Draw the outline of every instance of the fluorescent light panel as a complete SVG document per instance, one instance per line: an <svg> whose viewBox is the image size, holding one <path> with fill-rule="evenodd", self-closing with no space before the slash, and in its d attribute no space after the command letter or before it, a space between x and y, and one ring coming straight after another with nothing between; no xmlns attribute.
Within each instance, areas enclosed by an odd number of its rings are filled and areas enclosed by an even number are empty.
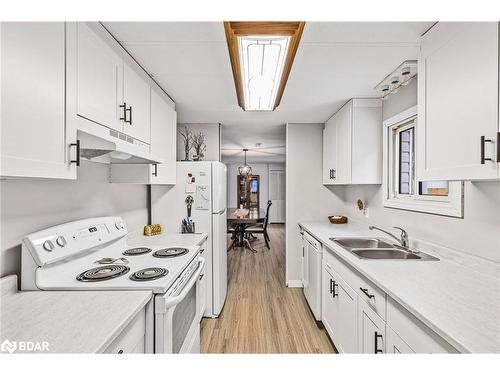
<svg viewBox="0 0 500 375"><path fill-rule="evenodd" d="M242 81L244 98L244 106L246 111L273 111L280 84L291 38L288 36L257 36L238 36L238 45L241 77Z"/></svg>

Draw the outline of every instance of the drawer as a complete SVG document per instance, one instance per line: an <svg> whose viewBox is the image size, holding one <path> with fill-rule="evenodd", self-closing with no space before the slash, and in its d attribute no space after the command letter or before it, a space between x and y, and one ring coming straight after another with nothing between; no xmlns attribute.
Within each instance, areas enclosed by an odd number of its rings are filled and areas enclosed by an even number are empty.
<svg viewBox="0 0 500 375"><path fill-rule="evenodd" d="M132 321L104 351L104 353L126 354L129 353L144 353L145 347L145 338L146 328L145 309L143 308L134 318Z"/></svg>
<svg viewBox="0 0 500 375"><path fill-rule="evenodd" d="M326 247L323 253L323 258L327 267L329 267L339 274L359 296L361 300L365 301L367 305L371 307L382 319L386 320L386 294L380 289L346 264L337 257Z"/></svg>
<svg viewBox="0 0 500 375"><path fill-rule="evenodd" d="M387 302L387 325L417 353L457 353L456 349L407 310L396 302L392 298L388 297Z"/></svg>

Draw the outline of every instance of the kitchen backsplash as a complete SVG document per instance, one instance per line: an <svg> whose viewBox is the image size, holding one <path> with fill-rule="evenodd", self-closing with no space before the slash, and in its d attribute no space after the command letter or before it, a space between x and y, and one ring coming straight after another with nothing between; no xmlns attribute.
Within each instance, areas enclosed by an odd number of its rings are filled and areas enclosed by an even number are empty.
<svg viewBox="0 0 500 375"><path fill-rule="evenodd" d="M1 180L1 228L0 277L10 274L20 274L20 264L21 242L24 235L46 228L50 226L73 220L96 216L118 215L124 218L130 230L138 229L147 223L146 187L142 185L113 184L108 182L108 165L88 162L83 162L78 171L78 179L73 181L69 180L45 179L23 179Z"/></svg>

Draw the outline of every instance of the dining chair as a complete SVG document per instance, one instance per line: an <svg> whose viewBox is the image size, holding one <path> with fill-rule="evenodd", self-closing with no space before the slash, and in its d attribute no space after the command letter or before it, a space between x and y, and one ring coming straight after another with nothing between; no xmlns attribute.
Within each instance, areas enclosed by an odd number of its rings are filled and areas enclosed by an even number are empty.
<svg viewBox="0 0 500 375"><path fill-rule="evenodd" d="M268 200L267 205L265 218L264 218L263 222L250 226L245 229L245 233L249 235L249 236L253 236L255 234L263 234L263 235L266 245L267 248L270 249L269 242L270 242L270 238L267 231L267 227L269 222L269 213L272 202L271 200Z"/></svg>

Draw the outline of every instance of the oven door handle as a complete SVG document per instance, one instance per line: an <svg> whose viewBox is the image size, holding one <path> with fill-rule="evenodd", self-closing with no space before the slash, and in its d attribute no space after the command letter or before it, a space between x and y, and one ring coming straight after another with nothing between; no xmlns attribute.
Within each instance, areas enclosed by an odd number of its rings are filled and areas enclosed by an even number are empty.
<svg viewBox="0 0 500 375"><path fill-rule="evenodd" d="M167 297L161 305L157 304L155 306L155 311L164 313L170 308L176 305L183 300L193 286L198 280L199 276L201 273L205 263L205 258L198 258L198 267L196 271L192 275L190 279L186 284L181 292L177 296L171 297Z"/></svg>

